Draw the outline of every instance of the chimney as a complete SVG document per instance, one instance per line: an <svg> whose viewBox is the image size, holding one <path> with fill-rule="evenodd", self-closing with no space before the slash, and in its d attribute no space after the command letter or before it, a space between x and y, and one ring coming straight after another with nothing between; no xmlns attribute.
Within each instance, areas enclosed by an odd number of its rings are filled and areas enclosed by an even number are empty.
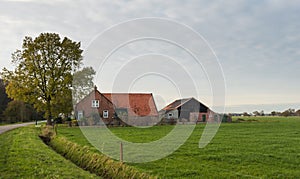
<svg viewBox="0 0 300 179"><path fill-rule="evenodd" d="M95 84L94 89L94 91L97 91L97 86Z"/></svg>

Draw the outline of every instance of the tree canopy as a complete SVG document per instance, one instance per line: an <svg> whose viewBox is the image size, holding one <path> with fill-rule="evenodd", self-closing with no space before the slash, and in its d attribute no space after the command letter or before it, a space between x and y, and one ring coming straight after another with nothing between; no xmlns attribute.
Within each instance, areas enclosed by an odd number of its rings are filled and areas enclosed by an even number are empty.
<svg viewBox="0 0 300 179"><path fill-rule="evenodd" d="M62 105L69 102L72 103L71 97L72 93L71 92L73 73L80 67L82 59L82 54L83 50L80 49L80 42L75 42L66 37L65 36L62 40L59 35L55 33L42 33L34 39L31 37L25 37L23 41L22 50L18 50L12 54L12 61L16 66L15 71L10 71L4 68L1 74L4 80L9 83L6 89L8 96L16 100L20 100L34 105L35 108L39 111L44 111L47 124L51 124L51 118L53 114L63 113L72 110L72 105ZM69 101L62 101L62 97L66 96L70 96Z"/></svg>
<svg viewBox="0 0 300 179"><path fill-rule="evenodd" d="M91 92L94 86L93 79L93 77L95 74L96 73L92 67L84 67L83 69L74 73L73 78L73 89L72 93L73 99L73 104L76 104Z"/></svg>

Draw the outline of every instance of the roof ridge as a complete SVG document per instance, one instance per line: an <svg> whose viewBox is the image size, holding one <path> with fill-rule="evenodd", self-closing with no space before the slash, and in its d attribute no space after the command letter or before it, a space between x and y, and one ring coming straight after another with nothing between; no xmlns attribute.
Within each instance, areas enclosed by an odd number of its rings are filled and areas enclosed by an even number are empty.
<svg viewBox="0 0 300 179"><path fill-rule="evenodd" d="M179 108L177 107L181 106L192 99L194 98L192 96L191 98L188 98L178 99L182 101L183 100L187 100L183 102L182 102L174 108Z"/></svg>
<svg viewBox="0 0 300 179"><path fill-rule="evenodd" d="M151 93L106 93L100 92L103 94L153 94Z"/></svg>
<svg viewBox="0 0 300 179"><path fill-rule="evenodd" d="M180 104L179 104L175 106L173 106L174 109L179 107L186 103L187 102L193 99L197 100L193 97L188 97L190 98L183 98L175 100L171 103L162 109L168 108L166 107L171 106L173 105L171 104L175 104L175 103L180 101Z"/></svg>

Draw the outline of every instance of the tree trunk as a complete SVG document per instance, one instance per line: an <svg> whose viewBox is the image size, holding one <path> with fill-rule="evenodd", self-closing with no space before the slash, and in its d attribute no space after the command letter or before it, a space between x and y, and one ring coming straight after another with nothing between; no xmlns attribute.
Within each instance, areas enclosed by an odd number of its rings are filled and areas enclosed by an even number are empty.
<svg viewBox="0 0 300 179"><path fill-rule="evenodd" d="M47 125L52 125L51 119L49 118L47 118Z"/></svg>
<svg viewBox="0 0 300 179"><path fill-rule="evenodd" d="M47 100L47 111L46 112L47 116L46 117L47 121L47 125L52 125L51 118L51 104L50 103L51 99L49 96L50 99Z"/></svg>

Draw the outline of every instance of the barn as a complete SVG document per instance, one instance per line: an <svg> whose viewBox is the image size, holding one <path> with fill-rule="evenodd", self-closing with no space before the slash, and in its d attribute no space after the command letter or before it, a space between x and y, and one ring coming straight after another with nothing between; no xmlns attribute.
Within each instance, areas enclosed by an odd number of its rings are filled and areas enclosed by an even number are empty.
<svg viewBox="0 0 300 179"><path fill-rule="evenodd" d="M98 91L96 85L94 90L79 102L75 107L75 112L77 120L84 124L88 123L88 125L109 125L118 126L122 125L139 126L155 125L158 121L158 114L155 102L152 93L102 93Z"/></svg>
<svg viewBox="0 0 300 179"><path fill-rule="evenodd" d="M198 122L205 122L209 119L209 115L213 115L213 112L205 105L194 98L186 98L184 99L180 99L176 100L165 107L161 110L159 112L160 116L166 120L177 120L177 118L179 122L189 122L193 123Z"/></svg>

